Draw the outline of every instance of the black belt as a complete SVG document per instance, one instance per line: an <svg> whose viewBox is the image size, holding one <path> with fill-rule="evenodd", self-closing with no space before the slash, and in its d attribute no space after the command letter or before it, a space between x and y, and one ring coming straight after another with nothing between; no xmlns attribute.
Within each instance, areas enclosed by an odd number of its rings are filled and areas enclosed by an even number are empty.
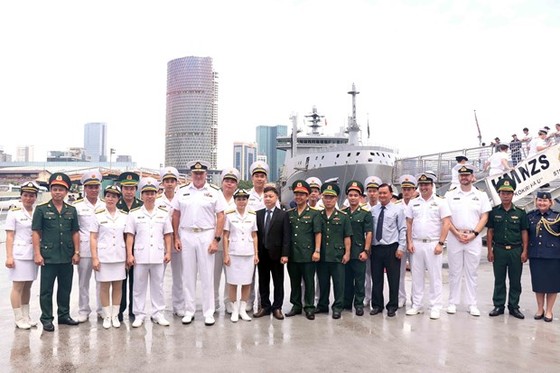
<svg viewBox="0 0 560 373"><path fill-rule="evenodd" d="M522 246L521 243L517 244L512 244L506 245L495 243L494 242L494 247L502 249L509 250L516 248L518 248Z"/></svg>

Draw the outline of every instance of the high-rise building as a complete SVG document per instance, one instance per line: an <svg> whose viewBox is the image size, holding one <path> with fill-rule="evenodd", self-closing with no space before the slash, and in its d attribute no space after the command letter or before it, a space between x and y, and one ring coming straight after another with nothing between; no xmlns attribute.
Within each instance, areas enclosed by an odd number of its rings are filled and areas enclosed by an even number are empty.
<svg viewBox="0 0 560 373"><path fill-rule="evenodd" d="M107 162L107 123L95 122L84 124L84 147L86 156L86 160L93 162Z"/></svg>
<svg viewBox="0 0 560 373"><path fill-rule="evenodd" d="M169 61L167 71L165 164L176 167L180 172L187 172L187 162L198 159L208 161L213 169L217 169L218 118L217 114L218 90L218 74L213 70L212 57L201 57L189 56Z"/></svg>
<svg viewBox="0 0 560 373"><path fill-rule="evenodd" d="M275 126L257 126L256 130L257 150L257 155L266 155L270 169L270 174L268 177L269 181L274 182L278 180L280 173L280 167L283 166L285 158L285 151L277 150L276 147L276 138L279 136L287 136L287 126L283 125L279 125Z"/></svg>
<svg viewBox="0 0 560 373"><path fill-rule="evenodd" d="M16 162L33 162L34 160L34 146L30 145L32 146L18 146L16 149Z"/></svg>
<svg viewBox="0 0 560 373"><path fill-rule="evenodd" d="M251 180L250 170L250 166L253 162L257 160L256 157L257 151L255 143L234 142L233 167L239 170L243 180Z"/></svg>

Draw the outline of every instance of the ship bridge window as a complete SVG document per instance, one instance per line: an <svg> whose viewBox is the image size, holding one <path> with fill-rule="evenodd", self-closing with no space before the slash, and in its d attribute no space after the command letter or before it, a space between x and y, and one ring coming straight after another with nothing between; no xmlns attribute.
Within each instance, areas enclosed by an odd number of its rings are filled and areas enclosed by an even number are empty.
<svg viewBox="0 0 560 373"><path fill-rule="evenodd" d="M356 156L359 156L360 154L360 152L358 152L357 151Z"/></svg>
<svg viewBox="0 0 560 373"><path fill-rule="evenodd" d="M372 158L368 158L368 162L373 162L373 159Z"/></svg>
<svg viewBox="0 0 560 373"><path fill-rule="evenodd" d="M350 157L351 155L351 153L349 153L348 152L347 157Z"/></svg>
<svg viewBox="0 0 560 373"><path fill-rule="evenodd" d="M338 154L337 153L336 158L339 158L340 154Z"/></svg>
<svg viewBox="0 0 560 373"><path fill-rule="evenodd" d="M320 158L323 160L324 159L324 155Z"/></svg>

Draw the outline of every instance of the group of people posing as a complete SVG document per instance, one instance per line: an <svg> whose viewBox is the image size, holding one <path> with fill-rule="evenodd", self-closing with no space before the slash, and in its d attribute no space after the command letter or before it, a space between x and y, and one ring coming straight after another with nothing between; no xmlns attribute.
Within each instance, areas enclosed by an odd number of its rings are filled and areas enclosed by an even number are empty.
<svg viewBox="0 0 560 373"><path fill-rule="evenodd" d="M400 176L401 201L393 202L393 186L372 175L363 182L353 179L343 186L312 177L292 184L295 207L285 210L280 207L278 189L267 181L269 167L264 161L251 164L253 189L239 189L240 173L235 169L225 169L221 175L221 188L207 182L208 164L202 160L189 163L192 182L178 187L179 175L174 167L162 168L159 180L129 172L121 173L116 184L106 186L101 194L102 176L98 171L85 173L81 179L85 197L69 205L65 200L71 185L71 179L64 173L53 173L49 180L51 200L35 207L39 187L33 181L21 186L21 206L11 209L6 220L6 264L12 284L11 301L17 328L28 329L38 324L30 317L29 303L31 286L41 268L40 294L41 322L45 331L54 331L53 288L57 280L57 324L77 325L88 320L92 311L89 300L91 276L95 273L98 314L104 328L120 327L126 310L132 327L141 327L147 318L146 297L149 285L152 322L165 326L170 324L165 315L164 274L169 263L172 274L172 312L186 325L195 319L196 284L201 283L202 320L209 326L215 323L214 315L220 304L219 284L223 274L226 284L223 296L225 310L233 322L271 315L278 320L303 314L312 321L318 313L329 313L338 320L344 310L353 310L357 316L362 316L369 305L371 316L385 312L392 318L408 301L404 281L408 263L412 277L412 293L406 315L412 316L423 312L427 305L431 319L439 319L442 311L442 251L447 245L449 270L449 297L446 312L453 315L463 306L473 316L481 316L477 304L477 271L483 246L481 233L487 228L488 259L493 265L495 279L492 316L503 314L506 306L513 317L525 318L519 309L523 263L529 259L533 289L537 302L536 319L553 320L553 306L560 287L560 214L552 210L553 200L549 192L538 192L535 202L535 210L528 214L511 203L516 184L505 176L496 186L502 203L492 208L487 195L473 186L475 167L464 163L458 170L459 185L440 197L435 194L436 176L430 172ZM76 320L70 316L69 302L74 269L77 265L79 280L79 309ZM283 315L285 264L289 275L291 310ZM429 291L424 301L425 273L429 277ZM384 299L384 274L387 278L389 300ZM343 192L346 196L343 209L337 208ZM509 277L509 293L506 298L506 277ZM255 284L255 267L258 271L258 284ZM251 316L256 299L257 309Z"/></svg>

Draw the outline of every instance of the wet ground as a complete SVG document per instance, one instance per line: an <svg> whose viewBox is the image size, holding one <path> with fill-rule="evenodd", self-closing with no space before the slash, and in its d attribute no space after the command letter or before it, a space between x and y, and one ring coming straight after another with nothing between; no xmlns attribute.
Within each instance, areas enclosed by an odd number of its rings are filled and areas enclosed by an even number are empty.
<svg viewBox="0 0 560 373"><path fill-rule="evenodd" d="M105 330L92 314L88 322L73 327L56 325L55 333L42 332L41 326L30 331L15 329L9 298L10 284L4 271L0 285L0 331L0 372L7 372L169 372L173 371L244 372L318 372L392 371L423 372L488 372L509 371L557 372L560 368L560 322L557 317L552 323L532 320L535 309L534 295L531 291L528 265L524 266L521 309L526 315L526 320L518 320L507 315L491 318L486 315L492 308L491 298L493 278L491 265L483 261L479 270L479 306L483 316L471 317L462 305L454 316L443 312L440 320L430 320L428 314L406 317L402 308L394 319L384 315L358 317L346 310L340 320L333 320L329 315L319 314L313 322L300 315L280 321L268 317L233 324L222 311L218 313L215 326L205 326L199 310L192 325L181 325L181 319L171 316L170 289L171 283L170 270L166 275L167 316L172 325L166 328L147 321L142 328L132 329L128 321L119 329ZM31 314L36 321L40 316L37 281L32 288ZM72 294L71 315L77 316L77 274ZM447 269L444 269L444 306L448 296ZM289 287L287 283L284 311L289 311ZM5 249L3 243L0 247L0 261L4 263ZM410 291L410 273L407 273L407 286Z"/></svg>

